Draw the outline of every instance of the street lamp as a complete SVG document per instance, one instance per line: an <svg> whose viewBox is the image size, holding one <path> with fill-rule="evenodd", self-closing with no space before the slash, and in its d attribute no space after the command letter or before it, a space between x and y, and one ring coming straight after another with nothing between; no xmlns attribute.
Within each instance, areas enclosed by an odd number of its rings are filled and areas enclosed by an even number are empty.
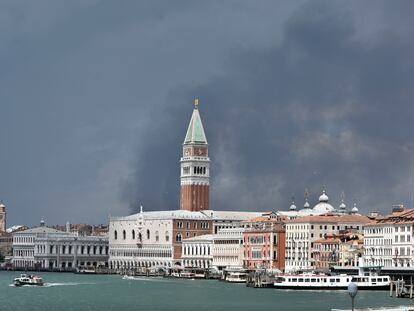
<svg viewBox="0 0 414 311"><path fill-rule="evenodd" d="M352 311L354 311L354 299L357 294L358 290L357 284L355 283L350 283L348 286L348 292L352 300Z"/></svg>

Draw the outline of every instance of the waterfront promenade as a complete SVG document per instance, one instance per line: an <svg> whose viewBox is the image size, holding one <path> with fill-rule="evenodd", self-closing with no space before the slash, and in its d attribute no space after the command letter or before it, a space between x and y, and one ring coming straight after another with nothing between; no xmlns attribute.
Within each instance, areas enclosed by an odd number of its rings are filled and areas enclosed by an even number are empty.
<svg viewBox="0 0 414 311"><path fill-rule="evenodd" d="M266 289L254 289L248 288L243 284L232 284L210 280L190 280L163 278L147 278L143 277L136 280L124 280L118 275L80 275L68 273L40 273L46 283L45 287L34 288L30 287L16 288L10 285L13 279L20 272L12 272L0 271L0 298L2 311L22 310L45 311L71 311L86 310L90 311L129 310L210 310L235 310L239 311L262 310L300 311L313 310L330 310L334 308L349 308L350 300L346 291L301 291ZM399 305L404 304L406 300L390 298L387 291L375 292L361 291L358 295L356 302L358 307L368 306Z"/></svg>

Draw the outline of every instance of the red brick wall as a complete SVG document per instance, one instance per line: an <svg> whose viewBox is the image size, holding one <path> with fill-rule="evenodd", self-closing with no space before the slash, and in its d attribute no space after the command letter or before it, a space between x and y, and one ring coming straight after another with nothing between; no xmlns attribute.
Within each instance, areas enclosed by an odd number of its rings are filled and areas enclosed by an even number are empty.
<svg viewBox="0 0 414 311"><path fill-rule="evenodd" d="M182 243L176 241L176 237L178 233L181 233L183 239L208 234L213 234L213 225L211 220L194 220L178 219L174 219L173 222L173 234L172 238L174 251L174 259L181 260L182 250ZM207 223L209 228L202 228L202 223ZM180 223L184 224L181 229L178 225ZM196 228L194 228L194 224L196 224ZM188 232L188 237L186 236Z"/></svg>
<svg viewBox="0 0 414 311"><path fill-rule="evenodd" d="M192 211L209 210L209 185L182 185L180 191L180 207L185 210Z"/></svg>

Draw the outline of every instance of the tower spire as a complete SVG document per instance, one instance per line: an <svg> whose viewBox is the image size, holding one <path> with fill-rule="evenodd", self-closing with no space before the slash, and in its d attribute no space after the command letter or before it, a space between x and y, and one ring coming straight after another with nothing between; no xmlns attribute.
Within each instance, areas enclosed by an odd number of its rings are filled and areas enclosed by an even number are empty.
<svg viewBox="0 0 414 311"><path fill-rule="evenodd" d="M208 145L206 137L198 108L199 102L198 98L194 98L194 108L183 144L183 154L180 161L181 169L180 184L181 182L180 199L180 209L192 211L209 210L209 172L210 160L208 156Z"/></svg>
<svg viewBox="0 0 414 311"><path fill-rule="evenodd" d="M205 134L203 125L201 119L198 107L199 106L199 102L198 98L194 98L194 108L189 125L187 131L184 141L184 144L207 144L207 139Z"/></svg>
<svg viewBox="0 0 414 311"><path fill-rule="evenodd" d="M309 196L308 191L308 189L305 189L305 194L304 192L305 200L304 207L305 209L310 208L310 205L308 201L308 194Z"/></svg>

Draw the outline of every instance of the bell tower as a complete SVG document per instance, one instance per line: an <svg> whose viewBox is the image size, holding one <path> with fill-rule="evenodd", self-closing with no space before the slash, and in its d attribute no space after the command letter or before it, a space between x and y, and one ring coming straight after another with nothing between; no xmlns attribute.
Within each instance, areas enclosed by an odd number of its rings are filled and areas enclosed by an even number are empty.
<svg viewBox="0 0 414 311"><path fill-rule="evenodd" d="M0 232L2 232L6 231L6 206L2 203L4 202L0 201Z"/></svg>
<svg viewBox="0 0 414 311"><path fill-rule="evenodd" d="M198 107L198 99L195 99L194 104L194 108L184 141L180 163L181 168L180 179L181 188L180 189L180 209L191 211L209 210L209 172L210 160L208 156L208 145L201 119Z"/></svg>

